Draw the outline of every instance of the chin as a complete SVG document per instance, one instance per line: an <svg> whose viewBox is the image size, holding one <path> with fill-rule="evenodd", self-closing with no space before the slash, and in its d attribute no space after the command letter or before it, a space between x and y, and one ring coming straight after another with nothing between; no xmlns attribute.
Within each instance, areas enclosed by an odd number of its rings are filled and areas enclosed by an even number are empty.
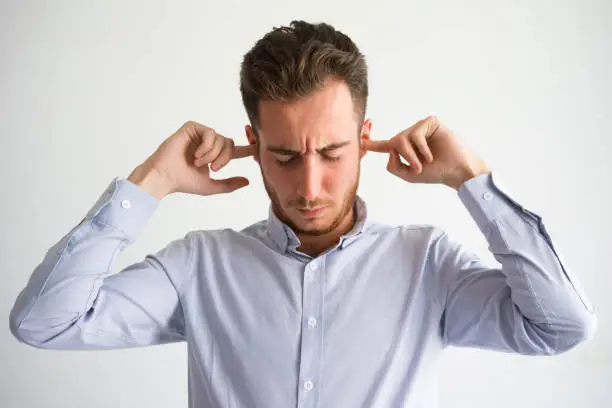
<svg viewBox="0 0 612 408"><path fill-rule="evenodd" d="M292 208L290 213L292 216L290 220L293 228L298 230L297 232L308 235L320 235L328 233L332 230L339 214L335 206L329 206L331 207L326 207L320 215L312 215L314 216L305 215L297 209Z"/></svg>

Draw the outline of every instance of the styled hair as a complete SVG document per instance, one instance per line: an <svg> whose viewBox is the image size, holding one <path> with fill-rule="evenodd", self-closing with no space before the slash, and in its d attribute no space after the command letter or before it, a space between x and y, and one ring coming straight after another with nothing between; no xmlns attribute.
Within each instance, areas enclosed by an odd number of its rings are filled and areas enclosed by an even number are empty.
<svg viewBox="0 0 612 408"><path fill-rule="evenodd" d="M299 100L314 91L322 89L327 79L331 78L344 81L349 88L357 117L362 121L365 116L368 94L367 65L364 56L350 38L327 23L312 24L304 21L292 21L289 26L275 27L256 42L254 46L244 55L240 72L240 90L245 110L257 136L260 123L258 106L261 100L279 101L289 103Z"/></svg>

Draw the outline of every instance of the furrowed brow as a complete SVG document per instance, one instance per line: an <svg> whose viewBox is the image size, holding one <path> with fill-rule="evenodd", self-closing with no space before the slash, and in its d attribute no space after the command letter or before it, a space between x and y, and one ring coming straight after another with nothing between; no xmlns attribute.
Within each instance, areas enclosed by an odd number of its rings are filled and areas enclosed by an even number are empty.
<svg viewBox="0 0 612 408"><path fill-rule="evenodd" d="M323 148L316 150L320 153L323 153L334 150L338 149L345 146L345 145L349 144L349 140L344 142L331 144Z"/></svg>
<svg viewBox="0 0 612 408"><path fill-rule="evenodd" d="M290 156L298 156L302 153L296 150L280 147L268 146L267 150L273 153ZM341 148L350 143L348 140L344 142L331 144L317 150L318 153L324 153Z"/></svg>
<svg viewBox="0 0 612 408"><path fill-rule="evenodd" d="M300 152L295 150L279 147L273 147L271 146L267 148L268 151L279 154L283 155L292 156L296 156L300 154Z"/></svg>

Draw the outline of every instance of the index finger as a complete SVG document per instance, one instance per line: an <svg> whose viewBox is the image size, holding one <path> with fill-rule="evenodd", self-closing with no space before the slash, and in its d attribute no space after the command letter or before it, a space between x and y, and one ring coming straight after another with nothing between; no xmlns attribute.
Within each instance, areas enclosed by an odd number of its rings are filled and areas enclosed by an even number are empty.
<svg viewBox="0 0 612 408"><path fill-rule="evenodd" d="M256 147L255 143L250 145L244 146L234 146L232 152L232 159L242 158L251 156L255 155Z"/></svg>
<svg viewBox="0 0 612 408"><path fill-rule="evenodd" d="M363 139L363 147L367 150L376 152L387 153L393 150L390 140L382 140L378 141L367 139Z"/></svg>

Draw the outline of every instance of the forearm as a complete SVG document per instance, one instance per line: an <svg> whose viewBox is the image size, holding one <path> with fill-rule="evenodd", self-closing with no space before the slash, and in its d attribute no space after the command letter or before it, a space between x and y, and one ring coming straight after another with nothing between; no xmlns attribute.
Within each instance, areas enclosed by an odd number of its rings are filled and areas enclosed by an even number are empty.
<svg viewBox="0 0 612 408"><path fill-rule="evenodd" d="M80 223L48 250L43 260L35 269L24 288L19 295L10 314L10 327L14 335L22 341L40 345L62 332L77 321L92 305L105 277L110 274L110 270L117 256L136 236L156 208L156 200L138 191L136 187L123 182L123 188L116 188L115 179L109 187ZM138 211L131 209L134 192L138 194Z"/></svg>
<svg viewBox="0 0 612 408"><path fill-rule="evenodd" d="M580 289L578 281L559 257L540 217L526 210L494 186L491 175L484 175L463 186L459 193L468 210L486 237L492 254L502 265L501 271L505 276L512 302L528 323L538 324L550 332L557 348L572 345L591 335L596 323L592 307Z"/></svg>
<svg viewBox="0 0 612 408"><path fill-rule="evenodd" d="M145 162L134 169L127 179L134 184L157 199L160 200L172 192L167 179L157 170L150 165L146 160Z"/></svg>

